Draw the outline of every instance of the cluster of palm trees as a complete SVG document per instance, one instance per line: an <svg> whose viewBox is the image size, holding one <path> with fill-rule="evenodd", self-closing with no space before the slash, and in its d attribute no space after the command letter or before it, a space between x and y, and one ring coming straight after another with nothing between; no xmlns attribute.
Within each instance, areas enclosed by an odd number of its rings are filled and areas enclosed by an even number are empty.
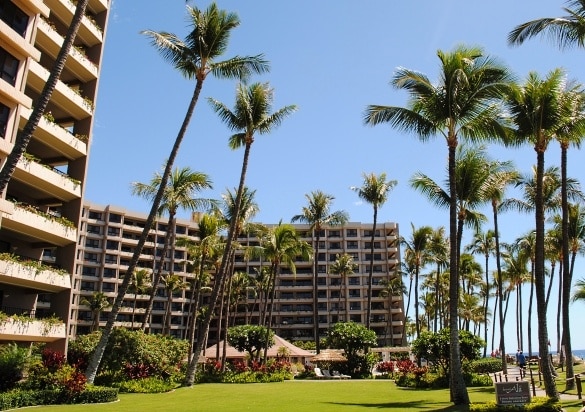
<svg viewBox="0 0 585 412"><path fill-rule="evenodd" d="M535 219L532 275L538 322L538 350L543 363L543 377L547 395L557 400L559 395L554 380L552 367L548 355L547 295L545 263L546 259L545 224L547 210L545 200L547 187L545 164L545 153L552 142L557 141L561 146L560 189L561 254L563 286L561 290L562 300L562 339L567 357L567 377L573 377L569 322L569 309L571 278L569 251L569 203L567 169L567 151L570 146L578 144L585 133L585 92L581 84L567 80L567 74L561 69L554 70L544 76L531 72L521 84L516 81L508 68L476 47L457 46L452 52L439 51L440 71L438 82L433 82L423 73L403 68L397 70L392 80L393 86L409 93L410 98L407 107L372 105L367 107L364 120L369 125L388 123L395 128L417 135L422 142L437 136L443 136L448 148L448 178L446 191L422 175L415 176L413 184L434 202L449 209L449 240L448 325L450 329L450 369L454 371L461 369L458 337L459 301L463 286L462 277L465 262L461 253L462 227L467 224L477 227L479 217L469 213L479 201L487 201L488 197L472 198L466 190L477 183L467 179L467 173L457 173L462 162L472 162L475 155L472 151L459 150L459 141L492 141L508 146L529 145L537 152L532 196L530 203ZM520 44L525 40L541 33L551 34L561 47L574 44L585 45L585 1L571 0L567 9L568 17L539 19L518 26L508 35L510 44ZM494 234L496 243L498 288L502 359L505 363L502 321L503 283L496 213L502 206L504 184L494 184L491 199L494 210ZM461 374L453 373L450 378L451 400L456 404L469 404L469 397Z"/></svg>

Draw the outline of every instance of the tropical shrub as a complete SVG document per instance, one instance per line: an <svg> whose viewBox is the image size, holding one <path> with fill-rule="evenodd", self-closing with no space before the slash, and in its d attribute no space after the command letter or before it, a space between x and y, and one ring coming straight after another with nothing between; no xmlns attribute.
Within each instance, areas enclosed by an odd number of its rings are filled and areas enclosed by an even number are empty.
<svg viewBox="0 0 585 412"><path fill-rule="evenodd" d="M470 362L469 367L471 372L488 374L497 372L502 371L503 367L502 364L502 360L499 358L483 358Z"/></svg>
<svg viewBox="0 0 585 412"><path fill-rule="evenodd" d="M378 360L378 356L367 351L377 344L377 337L375 332L358 323L350 322L338 322L329 331L327 342L329 347L339 349L343 349L347 360L345 364L338 366L341 371L354 377L362 378L369 377L371 369Z"/></svg>
<svg viewBox="0 0 585 412"><path fill-rule="evenodd" d="M252 359L258 359L264 349L271 348L274 344L274 333L272 330L260 325L240 325L238 326L230 327L227 332L227 340L230 345L241 352L247 352L251 360Z"/></svg>
<svg viewBox="0 0 585 412"><path fill-rule="evenodd" d="M562 406L560 402L556 402L550 399L541 397L533 397L531 402L525 405L497 405L494 401L480 404L472 404L468 407L470 412L544 412L562 412Z"/></svg>
<svg viewBox="0 0 585 412"><path fill-rule="evenodd" d="M67 403L82 403L86 404L93 403L103 403L116 401L118 398L118 389L92 386L88 386L84 391L69 398L63 397L63 393L59 390L44 390L16 389L6 392L0 393L0 410L4 410L41 405L47 405Z"/></svg>
<svg viewBox="0 0 585 412"><path fill-rule="evenodd" d="M161 393L168 392L176 388L177 384L155 377L146 377L144 378L127 380L119 384L119 393Z"/></svg>
<svg viewBox="0 0 585 412"><path fill-rule="evenodd" d="M28 351L26 348L20 347L15 343L10 343L5 345L0 345L0 376L2 377L0 380L0 391L6 391L15 387L18 382L22 379L28 362Z"/></svg>

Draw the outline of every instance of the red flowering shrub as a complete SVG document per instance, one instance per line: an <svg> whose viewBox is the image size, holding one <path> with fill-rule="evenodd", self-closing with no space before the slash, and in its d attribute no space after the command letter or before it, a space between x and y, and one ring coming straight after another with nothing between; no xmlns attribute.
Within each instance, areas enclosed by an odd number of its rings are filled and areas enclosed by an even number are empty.
<svg viewBox="0 0 585 412"><path fill-rule="evenodd" d="M395 365L393 361L385 361L377 364L376 369L378 371L381 373L389 374L394 372L394 367Z"/></svg>
<svg viewBox="0 0 585 412"><path fill-rule="evenodd" d="M51 372L55 372L61 368L66 362L65 356L63 353L55 351L49 348L45 348L42 352L41 357L44 368L45 367Z"/></svg>
<svg viewBox="0 0 585 412"><path fill-rule="evenodd" d="M249 371L249 369L245 362L244 362L240 360L236 360L232 363L234 371L238 373L241 373Z"/></svg>
<svg viewBox="0 0 585 412"><path fill-rule="evenodd" d="M146 378L152 376L153 371L151 366L142 363L136 364L126 363L124 367L124 372L128 379L139 379Z"/></svg>
<svg viewBox="0 0 585 412"><path fill-rule="evenodd" d="M412 371L416 366L415 363L410 360L401 360L396 362L396 366L398 370L401 374L405 374Z"/></svg>

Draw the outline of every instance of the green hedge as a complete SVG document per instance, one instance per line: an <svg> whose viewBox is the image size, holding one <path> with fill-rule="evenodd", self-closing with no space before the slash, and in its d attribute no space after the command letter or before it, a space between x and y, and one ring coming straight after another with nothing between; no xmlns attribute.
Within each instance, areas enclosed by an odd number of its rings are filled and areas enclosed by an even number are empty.
<svg viewBox="0 0 585 412"><path fill-rule="evenodd" d="M483 359L476 360L470 363L469 367L472 372L478 373L482 373L487 374L502 371L503 367L501 358L481 358Z"/></svg>
<svg viewBox="0 0 585 412"><path fill-rule="evenodd" d="M31 406L61 404L98 403L104 403L116 401L118 398L118 389L114 388L98 387L87 387L84 392L70 396L65 392L61 390L26 390L16 389L8 392L0 393L0 410L5 410Z"/></svg>
<svg viewBox="0 0 585 412"><path fill-rule="evenodd" d="M490 402L483 404L471 404L469 410L471 412L562 412L562 406L559 402L555 402L547 398L539 397L534 397L530 403L523 406L510 406L498 405L494 402Z"/></svg>

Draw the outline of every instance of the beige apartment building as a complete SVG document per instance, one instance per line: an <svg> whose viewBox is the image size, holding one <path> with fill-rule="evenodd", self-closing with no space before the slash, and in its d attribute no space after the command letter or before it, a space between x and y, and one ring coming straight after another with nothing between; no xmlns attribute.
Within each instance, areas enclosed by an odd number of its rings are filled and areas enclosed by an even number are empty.
<svg viewBox="0 0 585 412"><path fill-rule="evenodd" d="M71 318L73 334L89 333L95 325L94 315L88 306L79 303L90 298L94 292L102 292L113 302L148 216L116 207L95 205L86 203L83 209L79 234L79 248L73 286L74 294ZM318 271L318 312L321 336L325 337L329 327L340 320L366 324L368 281L372 224L349 223L342 227L325 228L321 234ZM385 281L397 275L400 257L398 226L394 223L382 223L377 225L375 236L372 293L371 328L377 332L380 345L399 346L406 342L403 335L404 307L402 296L388 296L383 293ZM290 340L313 340L313 274L312 263L298 260L295 274L285 267L276 282L273 327L277 334ZM180 338L186 337L190 305L190 288L175 290L170 298L163 284L159 284L154 302L151 321L147 326L152 332L161 333L170 303L171 325L170 335ZM168 222L161 218L152 228L138 263L138 268L152 273L162 252ZM144 320L144 315L149 299L149 295L128 293L118 318L117 325L132 328L139 328ZM173 264L173 273L179 275L186 284L194 280L186 248L176 247L165 256L162 273L167 274ZM259 304L256 293L251 288L240 302L233 322L237 324L253 324L258 322ZM329 273L330 265L343 253L350 253L358 267L343 285L339 276ZM260 259L245 260L243 250L238 250L234 270L255 277L261 265ZM175 237L198 241L198 226L196 220L177 220ZM242 248L259 245L258 237L243 235L237 239ZM294 225L304 241L312 243L309 227L305 225ZM213 344L217 339L217 322L212 322L208 342ZM109 308L101 312L98 322L101 327L106 324Z"/></svg>
<svg viewBox="0 0 585 412"><path fill-rule="evenodd" d="M110 0L90 0L75 42L45 113L0 200L0 343L16 341L21 343L46 342L58 349L65 350L67 341L73 277L84 186L91 138L94 109ZM74 13L75 5L69 0L1 0L0 6L0 163L11 151L17 134L25 125L48 77Z"/></svg>

